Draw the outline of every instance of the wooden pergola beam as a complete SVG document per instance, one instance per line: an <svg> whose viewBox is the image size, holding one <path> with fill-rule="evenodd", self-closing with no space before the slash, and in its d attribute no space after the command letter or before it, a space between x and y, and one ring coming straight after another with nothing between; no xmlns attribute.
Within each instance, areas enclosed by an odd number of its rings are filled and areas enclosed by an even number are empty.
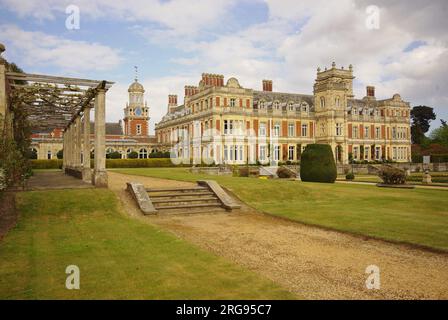
<svg viewBox="0 0 448 320"><path fill-rule="evenodd" d="M6 75L9 80L14 80L34 82L43 83L50 83L66 85L85 86L95 88L103 81L99 80L94 80L74 78L53 76L46 75L32 74L12 72L6 72ZM108 82L107 80L105 89L109 89L115 82Z"/></svg>

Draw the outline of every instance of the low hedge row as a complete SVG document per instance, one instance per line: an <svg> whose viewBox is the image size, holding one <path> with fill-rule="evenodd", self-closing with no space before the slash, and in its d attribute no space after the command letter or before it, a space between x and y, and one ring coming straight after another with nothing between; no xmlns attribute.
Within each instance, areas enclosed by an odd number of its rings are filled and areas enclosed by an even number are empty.
<svg viewBox="0 0 448 320"><path fill-rule="evenodd" d="M30 161L32 169L61 169L62 167L62 161L61 159L41 160L33 160L35 159L31 160Z"/></svg>
<svg viewBox="0 0 448 320"><path fill-rule="evenodd" d="M172 167L176 166L171 161L171 159L167 158L153 158L149 159L106 159L106 168L128 168L151 167ZM57 159L52 159L50 160L30 160L32 169L62 169L62 160ZM91 166L93 169L94 164L92 159L91 162Z"/></svg>

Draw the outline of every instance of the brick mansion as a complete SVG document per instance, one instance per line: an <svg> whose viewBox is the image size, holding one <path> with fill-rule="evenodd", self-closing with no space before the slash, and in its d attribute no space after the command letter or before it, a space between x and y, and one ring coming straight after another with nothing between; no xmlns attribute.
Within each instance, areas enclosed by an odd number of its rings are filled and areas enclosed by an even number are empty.
<svg viewBox="0 0 448 320"><path fill-rule="evenodd" d="M236 78L229 78L225 84L223 75L203 74L198 86L185 86L184 105L177 105L177 96L169 95L168 112L155 127L158 149L168 150L174 146L179 157L186 158L198 158L205 154L216 163L242 164L247 162L298 161L306 145L314 143L329 144L338 163L348 163L350 159L373 161L389 160L400 162L411 162L410 105L396 93L391 99L376 100L374 86L367 86L366 95L363 99L355 99L353 92L353 67L337 69L334 62L331 68L323 70L318 69L312 95L305 94L274 92L272 80L262 80L262 91L242 87ZM182 143L187 136L190 143Z"/></svg>
<svg viewBox="0 0 448 320"><path fill-rule="evenodd" d="M124 159L132 151L138 152L140 158L147 158L151 152L172 150L180 159L201 159L204 155L217 164L233 164L299 161L302 153L307 144L317 143L328 144L332 147L336 162L347 163L351 160L411 162L410 105L396 93L391 99L378 100L375 96L375 88L371 86L366 87L366 96L357 100L353 93L353 67L339 68L333 63L330 69L318 70L312 94L273 92L273 81L262 80L262 91L243 87L236 78L229 78L225 83L224 76L204 73L197 86L185 86L184 102L180 106L176 95L169 95L166 115L155 126L155 137L148 134L149 107L144 100L145 89L136 79L128 89L129 101L125 107L123 120L118 123L106 123L106 152L119 152ZM33 135L32 146L41 159L55 158L58 151L63 147L58 130L50 133L37 133Z"/></svg>

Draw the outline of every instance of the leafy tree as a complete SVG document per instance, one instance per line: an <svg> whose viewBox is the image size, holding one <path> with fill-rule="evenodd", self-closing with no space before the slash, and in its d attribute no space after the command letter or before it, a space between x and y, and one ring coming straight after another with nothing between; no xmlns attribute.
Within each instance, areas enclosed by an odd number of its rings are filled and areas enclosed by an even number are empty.
<svg viewBox="0 0 448 320"><path fill-rule="evenodd" d="M431 120L436 120L436 115L431 107L425 106L415 106L411 111L411 120L412 118L411 132L412 142L416 144L421 144L425 138L425 134L429 129Z"/></svg>
<svg viewBox="0 0 448 320"><path fill-rule="evenodd" d="M442 124L439 128L436 129L431 132L430 139L435 143L448 147L448 126L444 120L441 120Z"/></svg>
<svg viewBox="0 0 448 320"><path fill-rule="evenodd" d="M63 150L59 150L57 153L57 159L63 159Z"/></svg>

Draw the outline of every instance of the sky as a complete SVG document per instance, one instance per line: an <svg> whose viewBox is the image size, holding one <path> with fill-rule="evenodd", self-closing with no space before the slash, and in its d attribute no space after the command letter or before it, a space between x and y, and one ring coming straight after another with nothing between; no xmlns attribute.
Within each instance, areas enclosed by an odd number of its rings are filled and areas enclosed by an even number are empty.
<svg viewBox="0 0 448 320"><path fill-rule="evenodd" d="M103 0L0 0L0 42L6 46L5 59L19 65L25 72L115 81L113 87L107 93L107 120L116 122L123 117L123 110L128 99L127 89L135 77L134 66L138 66L138 78L145 88L147 101L150 108L150 132L167 111L168 94L177 94L179 103L183 103L184 85L197 85L203 72L223 74L225 78L236 77L242 86L260 90L262 79L272 79L274 91L312 94L317 67L330 67L335 60L337 67L353 65L355 78L354 89L357 98L364 98L366 85L375 85L377 99L390 98L396 92L413 106L422 105L433 106L439 119L432 122L432 130L440 125L440 118L448 121L448 0L419 1L411 0L340 0L336 1L316 0ZM79 25L74 24L73 15L79 9Z"/></svg>

